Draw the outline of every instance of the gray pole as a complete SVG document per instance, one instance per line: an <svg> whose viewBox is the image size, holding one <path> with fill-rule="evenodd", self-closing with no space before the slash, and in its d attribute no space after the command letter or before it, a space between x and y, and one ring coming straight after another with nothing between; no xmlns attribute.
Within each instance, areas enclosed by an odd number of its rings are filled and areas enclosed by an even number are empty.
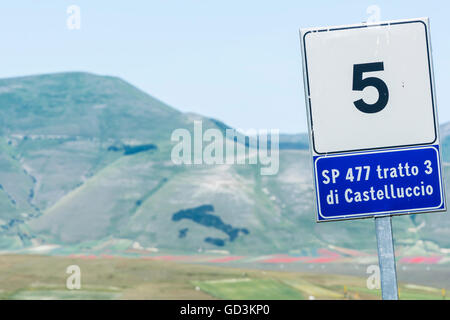
<svg viewBox="0 0 450 320"><path fill-rule="evenodd" d="M390 215L385 217L376 217L375 219L376 239L377 237L378 256L381 280L382 300L398 300L398 294L396 270L394 250L392 227L391 219Z"/></svg>

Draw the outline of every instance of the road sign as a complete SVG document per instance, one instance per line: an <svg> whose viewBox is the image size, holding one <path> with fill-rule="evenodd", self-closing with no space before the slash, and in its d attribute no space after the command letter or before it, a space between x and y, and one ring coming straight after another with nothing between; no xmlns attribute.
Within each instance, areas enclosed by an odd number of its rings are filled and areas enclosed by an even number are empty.
<svg viewBox="0 0 450 320"><path fill-rule="evenodd" d="M434 83L431 57L428 18L326 28L302 29L301 36L306 104L307 108L316 198L317 222L370 217L446 210L444 190L442 181L438 126L434 94Z"/></svg>

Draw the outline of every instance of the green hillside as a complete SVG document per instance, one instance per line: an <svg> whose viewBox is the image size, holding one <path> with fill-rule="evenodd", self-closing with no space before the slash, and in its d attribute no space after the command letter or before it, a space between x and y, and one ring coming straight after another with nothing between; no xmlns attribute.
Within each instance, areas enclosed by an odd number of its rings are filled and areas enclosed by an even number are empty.
<svg viewBox="0 0 450 320"><path fill-rule="evenodd" d="M280 140L280 170L276 176L261 176L257 165L201 165L177 166L170 159L172 130L179 128L193 129L193 120L203 120L203 127L224 130L228 127L219 121L177 111L120 79L84 73L61 73L0 80L0 250L12 250L34 245L53 244L76 248L107 248L110 243L147 248L158 248L189 252L211 249L219 249L237 253L298 252L333 244L344 247L375 250L374 220L365 220L316 224L313 209L313 192L309 154L306 135L281 135ZM450 230L450 220L446 214L394 217L396 243L422 250L436 250L440 247L450 247L450 240L445 236ZM444 136L444 159L450 162L450 146ZM425 245L417 248L418 240L425 240Z"/></svg>

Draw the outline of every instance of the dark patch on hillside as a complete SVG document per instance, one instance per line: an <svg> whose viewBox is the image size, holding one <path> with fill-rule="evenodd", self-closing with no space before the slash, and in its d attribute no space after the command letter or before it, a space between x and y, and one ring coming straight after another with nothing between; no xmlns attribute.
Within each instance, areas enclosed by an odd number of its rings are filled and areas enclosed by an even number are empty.
<svg viewBox="0 0 450 320"><path fill-rule="evenodd" d="M134 154L151 150L156 150L157 148L157 146L153 144L146 144L144 145L132 146L124 145L124 155L130 155Z"/></svg>
<svg viewBox="0 0 450 320"><path fill-rule="evenodd" d="M122 150L122 147L118 147L113 145L111 147L110 145L107 149L107 151L110 151L117 152Z"/></svg>
<svg viewBox="0 0 450 320"><path fill-rule="evenodd" d="M208 237L204 239L205 242L218 246L222 247L223 246L224 246L226 241L222 239L218 238L214 238Z"/></svg>
<svg viewBox="0 0 450 320"><path fill-rule="evenodd" d="M2 229L7 230L19 224L23 224L25 221L21 219L10 219L7 224L1 225L1 227Z"/></svg>
<svg viewBox="0 0 450 320"><path fill-rule="evenodd" d="M214 212L214 207L211 205L203 205L198 207L177 211L172 217L172 221L179 221L183 219L191 220L197 223L207 227L215 228L227 234L231 243L238 237L240 233L249 234L248 229L244 228L236 228L229 224L225 224L220 217L209 213L210 212ZM224 246L226 242L225 240L213 238L207 238L203 241L213 244L217 246Z"/></svg>
<svg viewBox="0 0 450 320"><path fill-rule="evenodd" d="M178 238L185 238L189 229L187 228L182 228L184 229L180 229L179 232Z"/></svg>
<svg viewBox="0 0 450 320"><path fill-rule="evenodd" d="M119 146L115 145L110 146L106 149L109 151L118 152L123 151L124 156L125 155L132 155L137 153L144 152L152 150L157 150L157 146L154 144L149 144L137 145L133 146L124 144L124 145Z"/></svg>

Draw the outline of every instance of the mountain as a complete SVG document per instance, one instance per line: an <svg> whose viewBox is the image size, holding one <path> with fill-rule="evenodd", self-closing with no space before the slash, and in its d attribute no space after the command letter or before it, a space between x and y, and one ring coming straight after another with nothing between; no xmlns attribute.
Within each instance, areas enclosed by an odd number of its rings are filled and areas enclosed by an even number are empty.
<svg viewBox="0 0 450 320"><path fill-rule="evenodd" d="M28 230L28 221L40 216L60 200L86 183L104 168L140 149L157 148L156 162L167 160L171 149L170 134L177 128L190 126L193 119L203 119L201 116L185 115L118 78L100 76L84 73L60 73L56 74L5 79L0 80L0 119L1 123L0 156L0 234L7 238L1 243L4 248L20 247L36 238L36 234ZM216 127L218 122L204 119L205 127ZM89 208L87 202L82 210ZM101 213L95 212L98 218Z"/></svg>
<svg viewBox="0 0 450 320"><path fill-rule="evenodd" d="M373 219L316 224L313 208L313 191L308 141L306 134L280 135L279 172L272 176L260 175L261 165L177 165L171 161L171 136L174 129L184 128L193 133L194 120L202 121L203 130L214 128L223 132L230 127L217 120L180 112L118 78L84 73L61 73L0 80L0 250L13 250L40 245L57 245L69 252L85 249L96 250L123 250L127 248L157 248L187 252L212 249L220 249L242 254L284 252L298 252L333 245L351 248L376 250ZM424 215L403 216L393 218L396 244L411 247L423 242L431 249L450 247L450 220L446 214L432 213ZM444 161L450 161L450 137L442 136ZM447 163L444 167L446 181L448 181ZM249 149L253 156L257 150Z"/></svg>

